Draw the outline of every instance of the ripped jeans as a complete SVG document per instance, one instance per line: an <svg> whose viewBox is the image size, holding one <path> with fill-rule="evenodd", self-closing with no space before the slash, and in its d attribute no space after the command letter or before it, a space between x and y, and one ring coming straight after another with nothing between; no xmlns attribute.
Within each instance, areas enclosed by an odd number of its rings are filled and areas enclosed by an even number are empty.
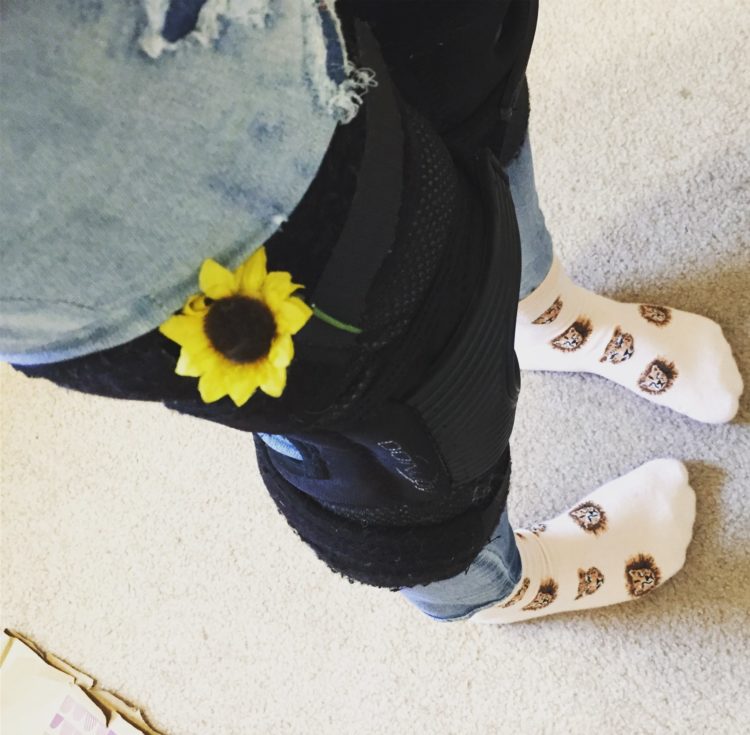
<svg viewBox="0 0 750 735"><path fill-rule="evenodd" d="M198 290L197 271L206 257L235 268L286 222L317 173L338 124L355 118L367 81L348 61L337 20L322 4L292 0L240 0L207 3L203 0L151 0L66 2L7 0L0 23L3 179L0 218L0 360L26 365L54 363L123 344L155 328Z"/></svg>

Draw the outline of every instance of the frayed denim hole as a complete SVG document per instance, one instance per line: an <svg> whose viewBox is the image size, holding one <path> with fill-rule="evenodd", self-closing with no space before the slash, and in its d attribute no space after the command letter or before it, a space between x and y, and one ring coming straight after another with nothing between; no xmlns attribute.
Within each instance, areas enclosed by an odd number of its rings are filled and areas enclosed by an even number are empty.
<svg viewBox="0 0 750 735"><path fill-rule="evenodd" d="M337 24L330 11L323 3L318 5L318 11L320 16L326 51L326 70L331 80L337 84L343 83L347 77L346 61L342 46L342 39Z"/></svg>
<svg viewBox="0 0 750 735"><path fill-rule="evenodd" d="M195 29L200 11L207 0L171 0L169 8L166 15L162 31L162 35L168 42L174 42L186 36Z"/></svg>
<svg viewBox="0 0 750 735"><path fill-rule="evenodd" d="M267 28L269 0L235 0L231 3L209 3L205 0L139 0L147 20L147 26L139 41L140 50L153 60L157 60L166 52L174 52L178 49L197 44L205 49L225 51L226 47L231 51L234 46L233 41L227 46L226 36L230 27Z"/></svg>

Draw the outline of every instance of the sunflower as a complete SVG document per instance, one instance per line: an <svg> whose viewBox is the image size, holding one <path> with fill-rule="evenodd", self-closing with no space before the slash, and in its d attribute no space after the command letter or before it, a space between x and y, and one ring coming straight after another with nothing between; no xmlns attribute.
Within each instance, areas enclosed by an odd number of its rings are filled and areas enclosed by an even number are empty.
<svg viewBox="0 0 750 735"><path fill-rule="evenodd" d="M302 285L293 283L290 273L282 271L267 272L265 247L260 247L234 273L211 259L204 260L199 275L199 286L202 293L191 296L180 313L172 316L159 327L159 331L182 347L175 371L178 375L199 378L198 388L203 401L210 403L228 395L238 407L244 405L258 388L269 396L280 397L286 385L286 370L295 355L292 338L313 315L313 310L301 299L292 295Z"/></svg>

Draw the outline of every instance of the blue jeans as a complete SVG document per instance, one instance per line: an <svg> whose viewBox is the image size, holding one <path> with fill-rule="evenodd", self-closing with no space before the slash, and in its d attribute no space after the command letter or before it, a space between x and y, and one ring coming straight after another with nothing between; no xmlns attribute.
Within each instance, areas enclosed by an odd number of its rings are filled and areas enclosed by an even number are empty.
<svg viewBox="0 0 750 735"><path fill-rule="evenodd" d="M519 229L522 259L521 283L519 291L519 300L523 299L539 286L549 272L552 264L553 252L551 237L546 226L544 216L540 208L535 184L530 136L528 132L518 155L504 168L508 177Z"/></svg>
<svg viewBox="0 0 750 735"><path fill-rule="evenodd" d="M336 18L324 3L283 0L244 0L209 4L194 30L186 12L198 13L202 0L143 0L124 2L60 2L4 3L0 39L4 54L0 70L3 175L0 238L0 360L25 365L53 363L115 347L150 332L198 291L197 273L204 258L212 258L233 269L246 259L290 216L315 177L338 124L355 116L366 82L348 61Z"/></svg>

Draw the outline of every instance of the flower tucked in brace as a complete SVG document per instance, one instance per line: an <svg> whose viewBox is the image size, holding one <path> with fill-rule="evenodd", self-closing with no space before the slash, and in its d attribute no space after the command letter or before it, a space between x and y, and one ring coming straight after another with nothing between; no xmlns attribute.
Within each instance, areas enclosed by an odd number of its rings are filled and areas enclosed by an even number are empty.
<svg viewBox="0 0 750 735"><path fill-rule="evenodd" d="M295 354L292 338L311 318L313 311L304 301L292 295L302 285L293 283L289 273L281 271L267 272L265 247L261 247L233 273L213 260L205 260L199 273L199 286L203 293L191 296L180 313L171 317L159 327L160 332L183 347L175 370L178 375L199 378L198 390L204 402L213 402L228 395L238 407L244 405L258 388L269 396L280 397L286 385L286 370Z"/></svg>

